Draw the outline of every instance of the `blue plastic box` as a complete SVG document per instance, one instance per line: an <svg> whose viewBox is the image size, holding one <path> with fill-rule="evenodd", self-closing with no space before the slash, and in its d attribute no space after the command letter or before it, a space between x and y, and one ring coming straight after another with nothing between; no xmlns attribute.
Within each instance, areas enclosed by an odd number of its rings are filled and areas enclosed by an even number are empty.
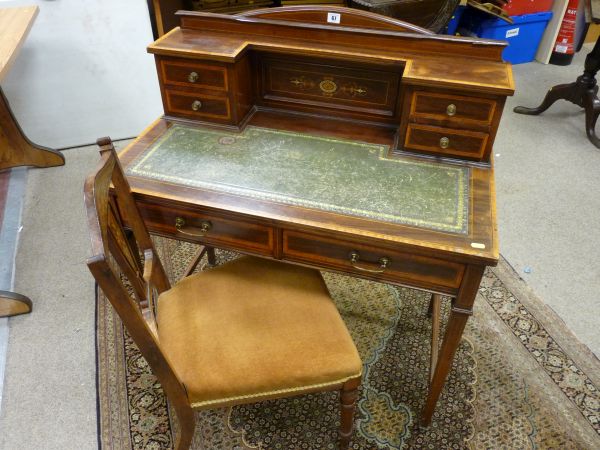
<svg viewBox="0 0 600 450"><path fill-rule="evenodd" d="M500 19L488 19L475 24L473 30L478 37L508 41L508 47L504 50L502 55L504 60L516 64L533 61L538 47L545 29L552 16L552 11L550 11L536 13L517 16L511 16L514 22L510 24Z"/></svg>

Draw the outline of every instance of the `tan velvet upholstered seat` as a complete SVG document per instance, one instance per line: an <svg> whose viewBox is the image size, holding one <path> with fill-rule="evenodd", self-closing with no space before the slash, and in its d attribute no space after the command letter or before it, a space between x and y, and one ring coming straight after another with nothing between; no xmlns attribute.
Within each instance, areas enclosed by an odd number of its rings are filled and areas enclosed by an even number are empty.
<svg viewBox="0 0 600 450"><path fill-rule="evenodd" d="M198 408L258 401L265 398L285 396L326 389L328 385L338 385L361 374L362 364L354 344L318 271L253 257L243 257L226 264L188 277L159 296L157 316L159 343L187 390L192 408Z"/></svg>

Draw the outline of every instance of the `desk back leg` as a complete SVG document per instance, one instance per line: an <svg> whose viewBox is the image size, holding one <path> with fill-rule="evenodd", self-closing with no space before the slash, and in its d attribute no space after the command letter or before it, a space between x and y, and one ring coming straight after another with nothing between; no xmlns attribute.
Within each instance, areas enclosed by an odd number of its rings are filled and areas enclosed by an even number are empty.
<svg viewBox="0 0 600 450"><path fill-rule="evenodd" d="M430 382L429 391L421 417L421 425L428 426L431 422L434 410L449 372L451 369L455 353L459 345L465 326L470 315L472 315L472 308L478 291L485 267L483 266L469 266L462 281L458 295L452 305L450 315L440 350L437 357L437 361Z"/></svg>

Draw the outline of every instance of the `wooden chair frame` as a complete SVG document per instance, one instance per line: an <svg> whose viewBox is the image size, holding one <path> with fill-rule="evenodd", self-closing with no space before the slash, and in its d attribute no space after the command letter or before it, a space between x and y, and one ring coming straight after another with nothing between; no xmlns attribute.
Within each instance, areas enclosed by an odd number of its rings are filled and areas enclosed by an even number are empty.
<svg viewBox="0 0 600 450"><path fill-rule="evenodd" d="M86 179L84 193L93 255L88 259L87 264L98 284L113 306L158 380L177 415L180 425L180 431L175 448L179 450L187 449L191 444L195 427L195 414L188 398L186 387L176 374L159 345L155 312L157 297L171 287L164 269L157 255L150 236L139 212L115 150L110 138L102 138L97 142L100 147L101 161L97 170ZM348 448L353 430L353 419L360 380L359 376L337 386L329 386L325 389L315 389L314 392L326 390L340 390L341 413L340 448ZM119 273L114 270L111 264L111 256L131 285L130 291L124 284ZM133 235L128 238L122 221L125 217ZM254 399L238 401L227 405L211 405L217 407L258 401ZM110 194L111 183L114 188L115 197ZM144 263L140 261L139 254L144 256ZM280 394L269 398L281 398Z"/></svg>

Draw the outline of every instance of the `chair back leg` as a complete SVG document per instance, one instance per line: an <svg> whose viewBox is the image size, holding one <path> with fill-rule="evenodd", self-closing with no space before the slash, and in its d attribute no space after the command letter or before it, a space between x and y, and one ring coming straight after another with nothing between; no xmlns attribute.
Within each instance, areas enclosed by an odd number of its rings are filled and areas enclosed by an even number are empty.
<svg viewBox="0 0 600 450"><path fill-rule="evenodd" d="M354 425L354 415L356 407L356 403L358 396L358 388L360 384L360 379L348 380L343 386L340 393L341 413L341 423L339 433L339 446L340 450L348 450L353 433Z"/></svg>

